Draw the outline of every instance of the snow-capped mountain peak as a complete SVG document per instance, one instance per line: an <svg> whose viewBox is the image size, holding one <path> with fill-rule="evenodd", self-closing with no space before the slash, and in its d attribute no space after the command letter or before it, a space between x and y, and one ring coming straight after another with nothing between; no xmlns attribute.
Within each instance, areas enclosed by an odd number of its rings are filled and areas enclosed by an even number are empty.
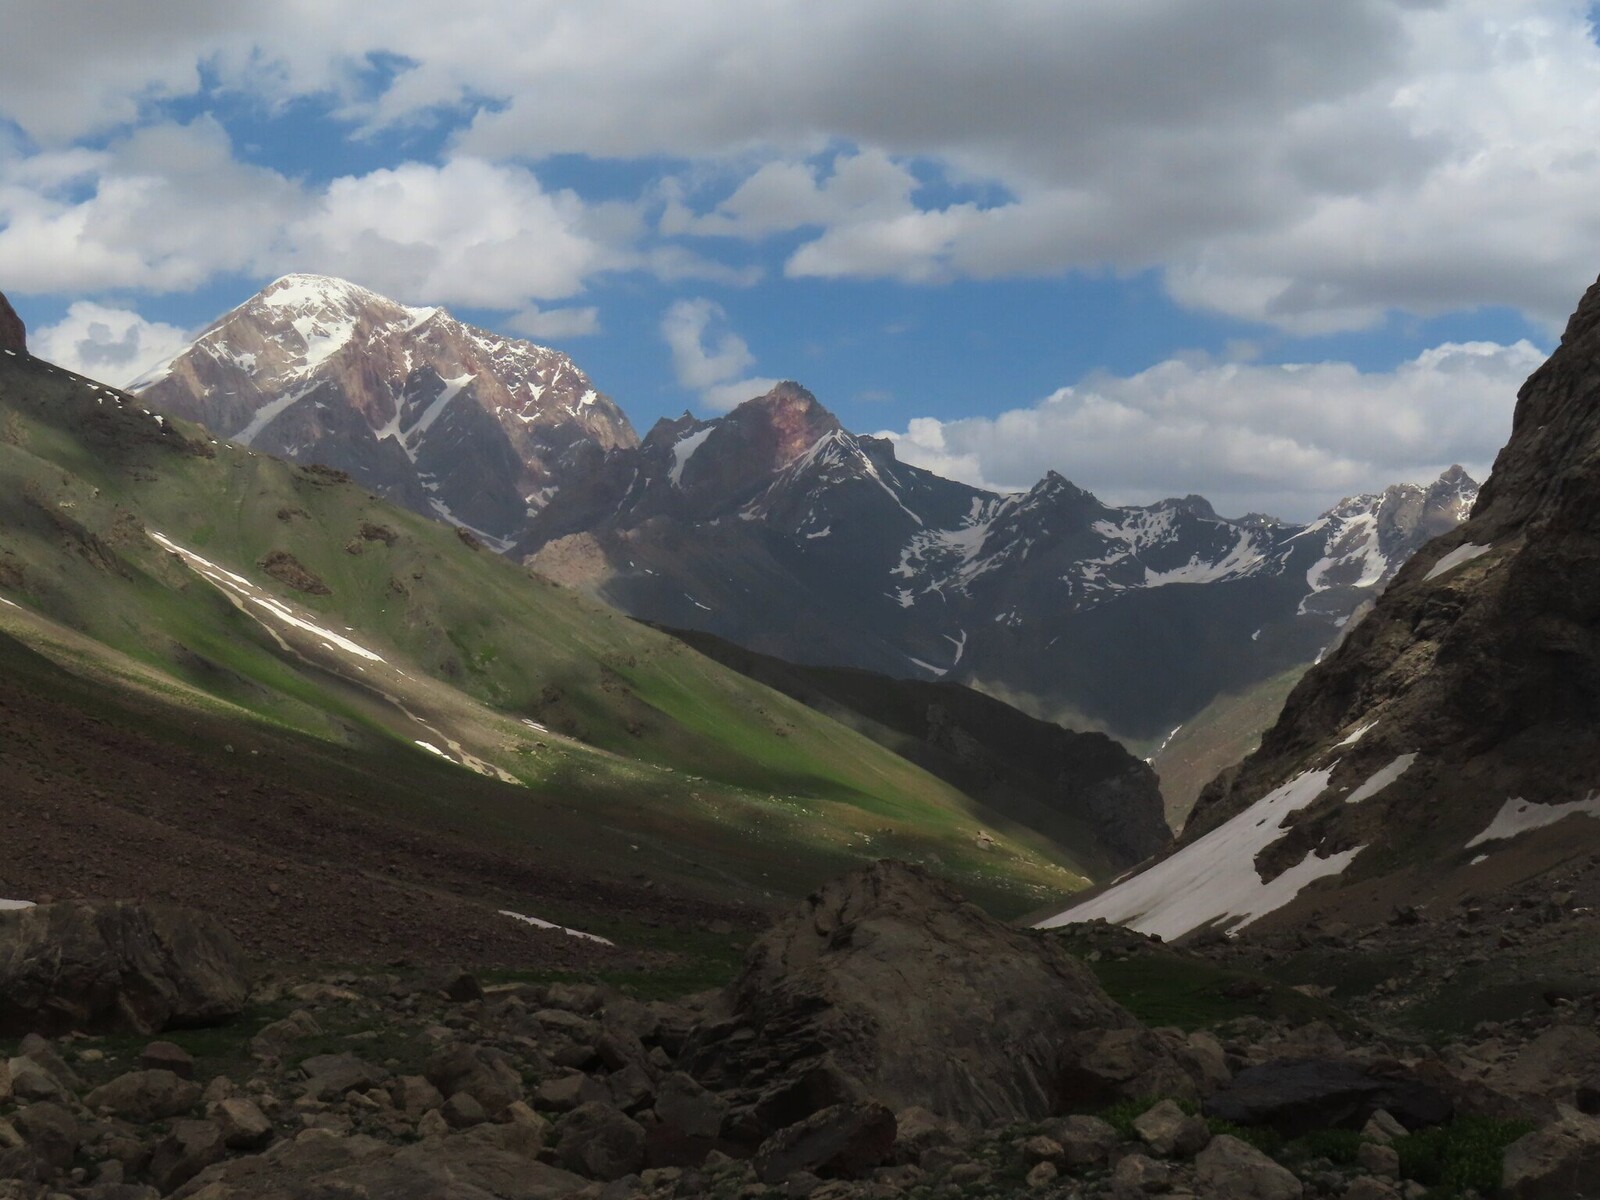
<svg viewBox="0 0 1600 1200"><path fill-rule="evenodd" d="M207 424L215 433L290 459L316 461L348 471L374 490L420 511L447 519L498 540L512 537L574 469L586 445L595 453L638 443L625 416L564 353L463 324L443 309L406 306L345 280L307 273L284 276L214 322L193 344L133 387L155 408Z"/></svg>

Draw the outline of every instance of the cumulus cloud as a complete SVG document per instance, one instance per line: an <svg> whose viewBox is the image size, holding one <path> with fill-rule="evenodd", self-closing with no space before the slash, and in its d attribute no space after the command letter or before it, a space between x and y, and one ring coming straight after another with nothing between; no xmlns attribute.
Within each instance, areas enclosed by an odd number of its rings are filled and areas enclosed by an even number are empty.
<svg viewBox="0 0 1600 1200"><path fill-rule="evenodd" d="M559 340L597 335L600 331L599 310L594 306L541 309L536 306L530 306L507 319L506 324L512 330L530 338Z"/></svg>
<svg viewBox="0 0 1600 1200"><path fill-rule="evenodd" d="M67 290L91 285L180 288L211 260L255 261L240 218L208 257L189 250L180 227L162 232L161 214L251 213L254 179L271 229L293 227L312 249L357 231L351 261L404 283L505 299L513 289L504 260L538 234L552 246L516 303L571 294L587 270L643 269L671 278L709 278L733 269L699 258L681 242L700 235L760 239L807 230L785 267L791 275L932 281L1091 270L1160 271L1181 303L1306 333L1359 328L1396 309L1420 314L1507 304L1555 326L1591 272L1599 233L1591 199L1600 188L1600 57L1583 0L1353 0L1291 5L1278 0L1015 0L999 19L988 7L877 0L841 5L632 0L460 0L447 22L424 0L392 0L381 24L363 20L350 0L286 0L278 6L175 3L131 7L62 0L9 13L0 55L0 113L49 157L82 136L139 125L165 102L218 88L272 107L312 99L367 132L440 121L457 129L447 162L403 165L327 189L307 187L227 161L212 173L142 169L119 151L73 192L14 199L3 219L16 242L39 241L41 275ZM555 154L687 161L685 196L669 203L660 229L679 243L644 249L595 210L530 182L525 165ZM491 231L481 244L449 217L472 177L487 183ZM223 189L208 206L181 198L191 185ZM137 236L124 251L107 231L121 223ZM442 239L438 258L416 248L424 234ZM526 219L522 232L495 224L509 210ZM388 216L381 198L394 192L402 215Z"/></svg>
<svg viewBox="0 0 1600 1200"><path fill-rule="evenodd" d="M678 383L700 393L702 405L710 411L727 411L747 399L764 394L779 381L745 374L756 361L746 342L726 325L726 314L722 307L709 299L695 298L675 301L662 317L661 333L670 350Z"/></svg>
<svg viewBox="0 0 1600 1200"><path fill-rule="evenodd" d="M1458 462L1481 480L1508 434L1517 389L1545 354L1526 340L1508 346L1482 342L1441 344L1388 372L1362 372L1343 362L1269 365L1173 359L1128 377L1099 376L1059 390L1032 407L962 420L912 419L904 431L886 431L902 459L998 491L1026 488L1052 468L1111 503L1147 503L1171 495L1201 493L1225 514L1262 511L1290 519L1305 519L1326 508L1330 498L1381 489L1391 483L1429 479Z"/></svg>
<svg viewBox="0 0 1600 1200"><path fill-rule="evenodd" d="M83 375L118 387L127 385L147 369L173 357L188 345L190 338L184 330L168 324L146 320L136 311L83 301L73 303L62 321L30 332L30 345L34 354Z"/></svg>

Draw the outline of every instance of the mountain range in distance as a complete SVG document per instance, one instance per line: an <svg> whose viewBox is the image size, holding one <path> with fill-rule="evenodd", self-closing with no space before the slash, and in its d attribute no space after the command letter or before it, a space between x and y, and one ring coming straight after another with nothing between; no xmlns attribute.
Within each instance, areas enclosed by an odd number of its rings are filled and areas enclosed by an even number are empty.
<svg viewBox="0 0 1600 1200"><path fill-rule="evenodd" d="M203 423L219 436L297 461L334 466L395 503L467 528L490 545L646 621L707 632L784 661L970 684L1041 718L1109 733L1154 760L1168 782L1169 814L1180 821L1223 746L1248 748L1267 718L1252 697L1314 661L1422 543L1465 518L1478 485L1458 467L1428 485L1403 484L1344 500L1303 526L1258 515L1222 518L1198 495L1142 506L1109 506L1053 472L1028 492L1000 495L897 461L890 441L851 433L805 388L788 382L718 418L661 420L641 441L622 412L566 354L472 328L439 309L406 307L341 280L297 274L280 279L212 324L190 347L131 386L154 410Z"/></svg>

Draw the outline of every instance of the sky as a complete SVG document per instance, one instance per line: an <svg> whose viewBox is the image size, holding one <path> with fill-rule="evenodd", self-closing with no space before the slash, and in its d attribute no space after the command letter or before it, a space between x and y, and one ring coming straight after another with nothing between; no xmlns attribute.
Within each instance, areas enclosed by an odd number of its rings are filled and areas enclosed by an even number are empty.
<svg viewBox="0 0 1600 1200"><path fill-rule="evenodd" d="M125 382L283 273L319 272L567 351L641 428L686 409L712 416L786 378L801 381L851 429L893 436L901 458L983 486L1024 489L1052 469L1114 503L1200 493L1230 516L1255 511L1304 520L1343 496L1433 476L1457 461L1482 477L1508 433L1517 387L1551 349L1600 259L1600 53L1588 4L1558 0L1049 0L853 0L847 5L781 0L393 0L377 9L340 0L281 0L273 5L6 0L0 54L0 285L29 325L34 350L111 383Z"/></svg>

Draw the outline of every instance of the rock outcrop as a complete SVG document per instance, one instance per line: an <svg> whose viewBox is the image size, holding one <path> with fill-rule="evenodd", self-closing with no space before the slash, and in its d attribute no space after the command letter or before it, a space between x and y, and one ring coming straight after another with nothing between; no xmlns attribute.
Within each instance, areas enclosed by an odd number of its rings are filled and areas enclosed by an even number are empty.
<svg viewBox="0 0 1600 1200"><path fill-rule="evenodd" d="M1489 886L1503 890L1567 870L1600 845L1600 638L1600 533L1600 288L1597 283L1574 314L1554 355L1529 378L1519 393L1511 435L1466 522L1418 551L1340 646L1298 684L1256 753L1206 786L1175 856L1083 907L1084 914L1148 924L1118 904L1160 882L1168 895L1201 879L1181 859L1229 882L1241 901L1228 914L1263 920L1262 929L1301 927L1313 909L1342 920L1370 920L1397 905L1423 911L1436 896L1454 897ZM1165 922L1167 936L1195 929L1212 914L1197 911L1192 922Z"/></svg>
<svg viewBox="0 0 1600 1200"><path fill-rule="evenodd" d="M114 902L101 904L60 903L0 912L0 1036L75 1031L123 1031L147 1034L170 1028L216 1023L241 1013L248 993L248 969L239 945L223 926L208 914L174 907Z"/></svg>
<svg viewBox="0 0 1600 1200"><path fill-rule="evenodd" d="M9 350L20 354L26 352L26 333L24 324L4 295L0 292L0 350Z"/></svg>
<svg viewBox="0 0 1600 1200"><path fill-rule="evenodd" d="M885 861L830 882L751 947L742 975L729 989L730 1017L701 1027L691 1056L696 1074L719 1090L754 1080L743 1099L744 1133L762 1133L794 1123L827 1106L871 1099L896 1110L915 1105L963 1123L987 1124L1038 1118L1105 1097L1079 1094L1076 1056L1090 1055L1104 1030L1136 1030L1135 1019L1108 997L1086 967L1050 941L1000 924L920 868Z"/></svg>

